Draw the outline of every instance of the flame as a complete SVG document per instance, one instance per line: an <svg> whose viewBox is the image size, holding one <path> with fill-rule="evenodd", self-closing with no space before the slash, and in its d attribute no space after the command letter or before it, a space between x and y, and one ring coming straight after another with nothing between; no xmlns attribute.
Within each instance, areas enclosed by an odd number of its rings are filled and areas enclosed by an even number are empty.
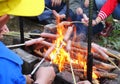
<svg viewBox="0 0 120 84"><path fill-rule="evenodd" d="M87 58L86 54L85 54L78 52L76 55L77 58L74 58L70 60L69 58L69 54L64 48L64 47L66 44L63 40L65 32L66 32L66 29L63 24L60 24L60 19L61 18L57 17L57 20L56 20L58 24L57 25L57 34L60 36L53 42L56 44L56 48L54 49L50 55L50 57L52 61L52 63L57 64L59 68L59 71L63 71L64 69L65 62L66 63L70 64L69 63L71 60L72 65L76 64L79 66L76 68L81 69L85 70L84 71L84 75L86 76L87 67L86 63L87 65L86 61L87 63L86 58ZM92 75L94 79L95 79L99 77L94 73L94 70Z"/></svg>

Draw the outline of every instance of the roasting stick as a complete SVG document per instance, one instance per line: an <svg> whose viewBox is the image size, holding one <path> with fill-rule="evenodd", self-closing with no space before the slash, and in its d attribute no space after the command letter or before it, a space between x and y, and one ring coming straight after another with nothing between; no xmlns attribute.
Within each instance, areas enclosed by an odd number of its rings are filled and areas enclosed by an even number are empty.
<svg viewBox="0 0 120 84"><path fill-rule="evenodd" d="M71 70L74 83L75 84L76 84L75 73L74 75L73 67L71 61L70 53L71 47L71 41L70 39L67 43L67 47L66 48L68 52L68 56L70 61L70 66Z"/></svg>
<svg viewBox="0 0 120 84"><path fill-rule="evenodd" d="M28 46L42 42L44 39L45 38L35 38L37 39L32 39L25 42L25 43L21 44L9 45L5 47L11 48L23 46Z"/></svg>
<svg viewBox="0 0 120 84"><path fill-rule="evenodd" d="M108 58L109 62L112 63L120 72L120 69L113 61Z"/></svg>
<svg viewBox="0 0 120 84"><path fill-rule="evenodd" d="M47 56L49 56L50 53L54 50L55 46L55 44L53 44L46 52L44 55L44 59L43 57L42 59L33 70L31 73L31 76L35 73L40 66L44 61Z"/></svg>

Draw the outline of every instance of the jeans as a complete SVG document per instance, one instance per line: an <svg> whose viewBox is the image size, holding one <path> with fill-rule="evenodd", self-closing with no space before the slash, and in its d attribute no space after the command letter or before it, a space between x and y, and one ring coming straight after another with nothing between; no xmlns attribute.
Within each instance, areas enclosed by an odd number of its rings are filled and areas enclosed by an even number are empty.
<svg viewBox="0 0 120 84"><path fill-rule="evenodd" d="M53 19L53 15L52 10L56 10L59 14L65 14L66 12L66 6L64 2L62 2L60 6L56 6L52 7L52 3L51 0L45 0L45 6L49 8L48 10L46 7L43 13L41 15L37 16L39 21L42 21L48 19Z"/></svg>
<svg viewBox="0 0 120 84"><path fill-rule="evenodd" d="M113 18L116 19L120 20L120 2L115 9L112 14ZM96 5L99 11L101 8L107 0L95 0Z"/></svg>

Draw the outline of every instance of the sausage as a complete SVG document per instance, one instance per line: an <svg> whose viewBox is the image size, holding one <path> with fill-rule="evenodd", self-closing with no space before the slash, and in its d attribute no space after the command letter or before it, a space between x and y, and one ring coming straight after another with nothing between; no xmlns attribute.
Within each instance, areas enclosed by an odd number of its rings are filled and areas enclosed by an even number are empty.
<svg viewBox="0 0 120 84"><path fill-rule="evenodd" d="M44 57L45 57L49 56L51 52L55 49L55 44L54 44L45 52Z"/></svg>
<svg viewBox="0 0 120 84"><path fill-rule="evenodd" d="M70 25L72 23L68 21L62 21L60 24L66 25Z"/></svg>
<svg viewBox="0 0 120 84"><path fill-rule="evenodd" d="M86 14L83 14L83 19L84 17L85 21L88 21L89 19Z"/></svg>
<svg viewBox="0 0 120 84"><path fill-rule="evenodd" d="M35 38L37 39L32 39L25 42L25 45L28 46L39 43L45 39L43 38Z"/></svg>
<svg viewBox="0 0 120 84"><path fill-rule="evenodd" d="M41 41L41 45L42 44L46 46L52 46L52 43L45 41Z"/></svg>
<svg viewBox="0 0 120 84"><path fill-rule="evenodd" d="M69 26L67 30L63 40L66 42L67 42L71 35L73 31L73 27L71 26Z"/></svg>
<svg viewBox="0 0 120 84"><path fill-rule="evenodd" d="M59 36L55 34L46 33L44 32L40 34L41 37L50 38L57 38Z"/></svg>
<svg viewBox="0 0 120 84"><path fill-rule="evenodd" d="M100 53L103 58L103 59L108 60L109 56L108 55L103 52L105 51L102 51L102 49L98 47L99 46L93 43L92 44L92 48L99 53Z"/></svg>
<svg viewBox="0 0 120 84"><path fill-rule="evenodd" d="M72 41L70 39L67 43L67 44L66 48L69 53L71 51L71 47Z"/></svg>

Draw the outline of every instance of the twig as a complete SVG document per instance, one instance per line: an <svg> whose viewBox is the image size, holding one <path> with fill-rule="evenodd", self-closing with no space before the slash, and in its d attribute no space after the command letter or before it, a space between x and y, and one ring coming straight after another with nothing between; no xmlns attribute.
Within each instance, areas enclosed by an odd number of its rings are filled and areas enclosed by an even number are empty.
<svg viewBox="0 0 120 84"><path fill-rule="evenodd" d="M109 62L112 63L120 72L120 69L113 61L108 58Z"/></svg>

